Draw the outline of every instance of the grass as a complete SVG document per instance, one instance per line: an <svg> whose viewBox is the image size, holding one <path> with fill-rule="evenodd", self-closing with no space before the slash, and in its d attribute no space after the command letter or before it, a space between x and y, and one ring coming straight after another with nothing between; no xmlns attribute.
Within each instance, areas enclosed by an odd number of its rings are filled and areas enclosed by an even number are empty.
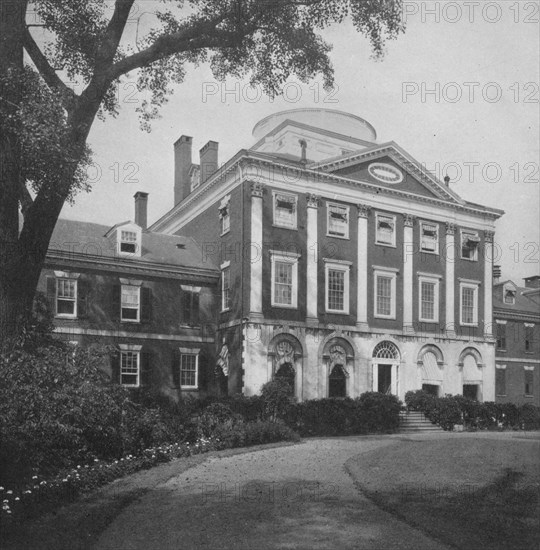
<svg viewBox="0 0 540 550"><path fill-rule="evenodd" d="M394 445L363 454L348 461L346 467L360 489L381 507L442 542L460 549L518 550L536 548L540 539L540 510L539 506L540 472L539 463L540 441L519 439L508 440L460 438L437 440L401 440Z"/></svg>

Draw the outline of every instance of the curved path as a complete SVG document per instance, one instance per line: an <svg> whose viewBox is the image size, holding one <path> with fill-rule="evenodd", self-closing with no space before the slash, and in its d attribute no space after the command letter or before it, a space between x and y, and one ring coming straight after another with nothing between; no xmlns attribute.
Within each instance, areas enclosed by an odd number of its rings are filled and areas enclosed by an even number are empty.
<svg viewBox="0 0 540 550"><path fill-rule="evenodd" d="M97 541L96 550L142 549L146 550L231 549L261 550L272 549L359 549L390 550L394 549L435 550L446 547L380 509L358 492L343 465L350 457L397 442L391 437L356 437L307 440L297 445L273 448L227 457L216 457L172 477L123 510Z"/></svg>

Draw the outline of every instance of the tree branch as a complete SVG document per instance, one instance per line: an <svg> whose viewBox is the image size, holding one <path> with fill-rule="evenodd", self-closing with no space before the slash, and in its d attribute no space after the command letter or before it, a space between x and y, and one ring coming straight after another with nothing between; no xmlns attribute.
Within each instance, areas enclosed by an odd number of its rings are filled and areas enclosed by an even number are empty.
<svg viewBox="0 0 540 550"><path fill-rule="evenodd" d="M68 87L59 77L54 69L50 64L30 33L28 27L25 27L24 34L24 47L33 62L46 83L52 90L56 90L63 98L64 106L68 109L72 107L76 98L75 92Z"/></svg>

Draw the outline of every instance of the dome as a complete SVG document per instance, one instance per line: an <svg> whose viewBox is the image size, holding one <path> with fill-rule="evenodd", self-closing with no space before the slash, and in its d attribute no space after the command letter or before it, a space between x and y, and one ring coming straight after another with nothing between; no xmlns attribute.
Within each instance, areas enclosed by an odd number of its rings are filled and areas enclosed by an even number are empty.
<svg viewBox="0 0 540 550"><path fill-rule="evenodd" d="M354 138L372 142L376 140L376 132L372 125L364 119L352 114L337 110L318 108L301 108L283 111L268 116L262 119L254 126L253 133L254 138L258 140L262 138L286 120L289 120Z"/></svg>

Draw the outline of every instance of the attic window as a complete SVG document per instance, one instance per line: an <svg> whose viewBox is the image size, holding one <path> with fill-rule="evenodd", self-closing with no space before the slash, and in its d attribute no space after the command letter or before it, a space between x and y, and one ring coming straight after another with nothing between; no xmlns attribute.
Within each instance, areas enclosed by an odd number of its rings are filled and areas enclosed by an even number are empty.
<svg viewBox="0 0 540 550"><path fill-rule="evenodd" d="M121 231L120 248L121 252L134 254L137 250L137 233L130 231L125 231Z"/></svg>
<svg viewBox="0 0 540 550"><path fill-rule="evenodd" d="M508 304L515 304L515 301L516 293L514 290L510 289L506 289L504 295L504 302Z"/></svg>
<svg viewBox="0 0 540 550"><path fill-rule="evenodd" d="M477 232L466 231L462 231L461 236L461 258L470 260L475 261L478 259L478 247L480 240Z"/></svg>

